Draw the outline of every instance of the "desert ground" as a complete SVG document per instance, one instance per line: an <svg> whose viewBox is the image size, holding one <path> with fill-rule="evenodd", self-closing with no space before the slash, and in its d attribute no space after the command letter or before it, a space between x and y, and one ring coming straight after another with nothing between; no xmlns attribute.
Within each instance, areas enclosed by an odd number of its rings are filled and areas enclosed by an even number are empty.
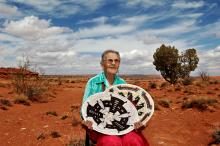
<svg viewBox="0 0 220 146"><path fill-rule="evenodd" d="M23 95L17 95L16 90L15 92L13 79L4 77L0 78L0 146L80 146L84 144L85 132L81 125L81 120L79 112L86 82L90 76L47 76L42 79L47 82L47 88L45 92L37 98L42 99L32 101L28 99L24 102L16 102L14 101ZM220 129L220 77L210 77L210 79L204 83L200 77L194 77L190 83L180 84L173 86L165 82L161 77L155 76L122 76L128 83L140 86L150 93L154 100L155 104L155 110L154 114L148 123L146 128L141 131L149 142L151 146L206 146L211 142L217 139L213 138ZM219 144L212 144L213 146Z"/></svg>

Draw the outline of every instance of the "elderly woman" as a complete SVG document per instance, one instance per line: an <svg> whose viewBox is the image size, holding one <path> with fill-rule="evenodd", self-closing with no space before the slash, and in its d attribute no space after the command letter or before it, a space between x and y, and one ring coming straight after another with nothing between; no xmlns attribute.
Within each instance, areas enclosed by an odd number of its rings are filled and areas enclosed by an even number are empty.
<svg viewBox="0 0 220 146"><path fill-rule="evenodd" d="M107 88L113 85L121 84L125 84L126 82L121 78L117 75L118 70L120 65L120 56L119 52L112 50L105 50L107 51L103 52L100 64L101 64L103 70L104 71L94 77L91 78L87 83L83 99L83 103L92 95L96 93L102 92ZM96 142L98 144L95 146L149 146L148 142L147 141L143 136L141 133L137 132L139 128L143 127L142 123L138 122L134 124L135 130L128 133L124 135L119 136L115 135L106 135L92 130L92 124L94 124L90 121L85 121L81 122L87 127L87 132L91 140Z"/></svg>

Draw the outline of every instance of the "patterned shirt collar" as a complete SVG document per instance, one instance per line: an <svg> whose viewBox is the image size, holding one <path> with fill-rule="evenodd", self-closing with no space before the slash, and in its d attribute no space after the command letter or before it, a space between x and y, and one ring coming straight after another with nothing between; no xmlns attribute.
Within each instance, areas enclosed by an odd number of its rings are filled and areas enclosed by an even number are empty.
<svg viewBox="0 0 220 146"><path fill-rule="evenodd" d="M99 76L95 82L96 83L98 84L103 83L104 83L108 88L109 84L104 73L105 72L102 72L97 75ZM115 75L115 77L113 85L115 84L115 81L116 83L119 78L118 75Z"/></svg>

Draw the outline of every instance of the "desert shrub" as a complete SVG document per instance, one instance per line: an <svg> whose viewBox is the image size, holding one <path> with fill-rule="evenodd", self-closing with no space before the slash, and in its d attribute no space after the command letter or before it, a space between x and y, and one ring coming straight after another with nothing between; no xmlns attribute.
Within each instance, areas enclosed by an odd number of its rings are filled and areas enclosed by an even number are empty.
<svg viewBox="0 0 220 146"><path fill-rule="evenodd" d="M42 140L46 138L45 134L44 133L40 133L37 137L37 140Z"/></svg>
<svg viewBox="0 0 220 146"><path fill-rule="evenodd" d="M203 111L207 109L208 107L208 105L214 105L212 104L219 102L215 99L204 97L195 97L197 98L189 99L187 100L182 103L182 109L189 108L195 108L201 111Z"/></svg>
<svg viewBox="0 0 220 146"><path fill-rule="evenodd" d="M70 109L71 108L70 110L72 111L70 112L79 111L80 107L80 105L78 104L74 104L76 105L71 105Z"/></svg>
<svg viewBox="0 0 220 146"><path fill-rule="evenodd" d="M7 99L0 99L0 104L7 106L12 106L11 102Z"/></svg>
<svg viewBox="0 0 220 146"><path fill-rule="evenodd" d="M203 71L200 71L200 77L203 82L207 82L211 79L210 78L207 72Z"/></svg>
<svg viewBox="0 0 220 146"><path fill-rule="evenodd" d="M215 92L211 91L207 91L207 94L215 94Z"/></svg>
<svg viewBox="0 0 220 146"><path fill-rule="evenodd" d="M50 111L46 112L46 115L58 116L56 112L54 111Z"/></svg>
<svg viewBox="0 0 220 146"><path fill-rule="evenodd" d="M15 95L14 98L14 103L17 104L21 104L29 106L31 104L28 102L28 98L24 95L20 94L21 95Z"/></svg>
<svg viewBox="0 0 220 146"><path fill-rule="evenodd" d="M62 136L58 133L60 132L54 131L53 131L49 134L53 137L51 138L57 138Z"/></svg>
<svg viewBox="0 0 220 146"><path fill-rule="evenodd" d="M66 146L85 146L85 140L81 139L75 140L77 139L69 141L68 145L67 143Z"/></svg>
<svg viewBox="0 0 220 146"><path fill-rule="evenodd" d="M64 115L60 118L63 120L64 120L69 117L66 115Z"/></svg>
<svg viewBox="0 0 220 146"><path fill-rule="evenodd" d="M29 100L34 101L38 101L38 98L35 98L41 95L46 91L48 90L48 88L46 84L44 83L43 79L39 77L37 73L34 75L33 76L27 73L30 73L30 63L28 59L25 59L21 65L19 66L19 70L13 77L13 82L14 91L18 94L22 94L28 97Z"/></svg>
<svg viewBox="0 0 220 146"><path fill-rule="evenodd" d="M181 89L181 86L177 86L175 89L175 91L181 91L182 87Z"/></svg>
<svg viewBox="0 0 220 146"><path fill-rule="evenodd" d="M71 83L75 83L74 79L73 81L72 79Z"/></svg>
<svg viewBox="0 0 220 146"><path fill-rule="evenodd" d="M5 84L1 83L0 82L0 87L5 88L7 86Z"/></svg>
<svg viewBox="0 0 220 146"><path fill-rule="evenodd" d="M74 115L72 121L72 126L75 127L79 125L80 123L79 119L78 121L77 119Z"/></svg>
<svg viewBox="0 0 220 146"><path fill-rule="evenodd" d="M215 79L214 84L218 84L219 82L220 81L216 80Z"/></svg>
<svg viewBox="0 0 220 146"><path fill-rule="evenodd" d="M172 89L168 89L167 92L172 92L174 90Z"/></svg>
<svg viewBox="0 0 220 146"><path fill-rule="evenodd" d="M168 108L170 107L171 101L169 99L163 98L165 99L160 99L158 102L159 105L163 107Z"/></svg>
<svg viewBox="0 0 220 146"><path fill-rule="evenodd" d="M160 110L159 104L158 104L157 100L154 100L154 109L156 110Z"/></svg>
<svg viewBox="0 0 220 146"><path fill-rule="evenodd" d="M58 79L58 85L62 85L62 81L60 76Z"/></svg>
<svg viewBox="0 0 220 146"><path fill-rule="evenodd" d="M218 80L212 80L208 82L210 83L208 84L218 84Z"/></svg>
<svg viewBox="0 0 220 146"><path fill-rule="evenodd" d="M186 78L182 81L183 85L188 86L186 85L191 85L193 82L192 78Z"/></svg>
<svg viewBox="0 0 220 146"><path fill-rule="evenodd" d="M157 84L153 82L150 82L148 86L149 88L153 89L157 87Z"/></svg>
<svg viewBox="0 0 220 146"><path fill-rule="evenodd" d="M188 90L184 90L183 93L188 93Z"/></svg>
<svg viewBox="0 0 220 146"><path fill-rule="evenodd" d="M209 146L213 145L217 145L220 144L220 130L217 130L213 132L212 136L213 140L208 144Z"/></svg>
<svg viewBox="0 0 220 146"><path fill-rule="evenodd" d="M202 87L203 86L201 82L196 82L195 85L199 87Z"/></svg>
<svg viewBox="0 0 220 146"><path fill-rule="evenodd" d="M168 85L169 87L169 83L168 82L164 82L162 83L161 83L160 87L163 88L167 87Z"/></svg>
<svg viewBox="0 0 220 146"><path fill-rule="evenodd" d="M8 108L6 106L2 105L0 105L0 109L4 110L8 110Z"/></svg>

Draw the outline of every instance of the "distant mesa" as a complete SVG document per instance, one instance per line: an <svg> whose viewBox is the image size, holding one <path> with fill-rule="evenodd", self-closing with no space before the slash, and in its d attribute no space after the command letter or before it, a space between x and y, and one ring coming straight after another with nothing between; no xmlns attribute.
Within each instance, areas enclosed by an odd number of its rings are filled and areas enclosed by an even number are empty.
<svg viewBox="0 0 220 146"><path fill-rule="evenodd" d="M24 75L32 77L36 77L40 75L38 73L27 70L23 70L19 68L2 68L1 66L0 71L0 78L4 78L9 79L13 77L15 75L23 74Z"/></svg>

